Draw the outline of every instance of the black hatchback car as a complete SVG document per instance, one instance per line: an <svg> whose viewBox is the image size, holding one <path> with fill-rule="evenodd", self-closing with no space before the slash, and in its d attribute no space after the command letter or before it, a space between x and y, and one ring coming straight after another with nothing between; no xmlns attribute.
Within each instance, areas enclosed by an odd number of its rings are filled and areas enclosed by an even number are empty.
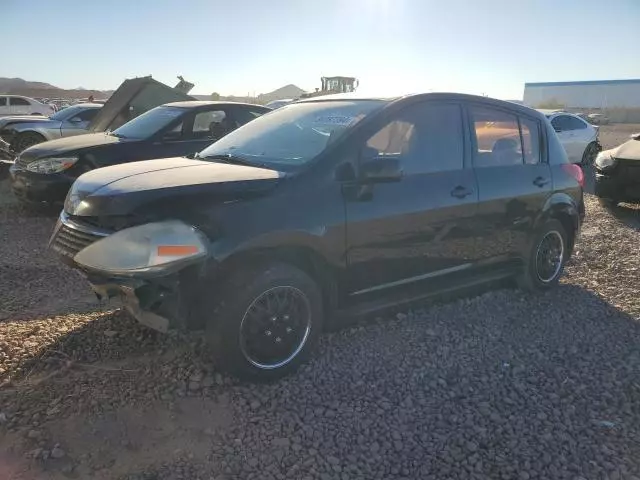
<svg viewBox="0 0 640 480"><path fill-rule="evenodd" d="M433 93L392 99L362 98L341 95L315 98L284 106L240 128L200 152L196 159L178 158L132 163L97 170L80 176L70 192L49 244L65 260L83 272L100 297L118 296L137 320L158 330L204 328L219 366L245 378L271 379L292 371L307 357L323 328L350 313L362 313L417 300L446 290L514 276L525 289L545 289L556 284L573 249L584 215L582 170L569 162L551 126L542 114L517 104L467 95Z"/></svg>
<svg viewBox="0 0 640 480"><path fill-rule="evenodd" d="M194 154L236 128L269 111L266 106L229 102L197 101L181 101L167 104L151 109L111 132L92 133L54 140L34 145L19 154L10 169L12 188L18 199L28 202L62 203L69 189L76 178L87 171L106 166L134 161Z"/></svg>

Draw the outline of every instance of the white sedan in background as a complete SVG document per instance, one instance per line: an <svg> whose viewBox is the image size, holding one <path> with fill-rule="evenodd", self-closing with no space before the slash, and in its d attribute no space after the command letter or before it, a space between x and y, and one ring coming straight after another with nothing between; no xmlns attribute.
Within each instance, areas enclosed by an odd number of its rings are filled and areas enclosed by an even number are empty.
<svg viewBox="0 0 640 480"><path fill-rule="evenodd" d="M564 148L571 163L586 165L592 165L596 156L602 149L598 137L598 127L592 125L578 116L573 114L561 111L538 110L548 118L557 134L560 141Z"/></svg>
<svg viewBox="0 0 640 480"><path fill-rule="evenodd" d="M39 115L48 116L54 114L55 110L52 106L39 102L33 98L17 95L0 95L0 117L10 115Z"/></svg>

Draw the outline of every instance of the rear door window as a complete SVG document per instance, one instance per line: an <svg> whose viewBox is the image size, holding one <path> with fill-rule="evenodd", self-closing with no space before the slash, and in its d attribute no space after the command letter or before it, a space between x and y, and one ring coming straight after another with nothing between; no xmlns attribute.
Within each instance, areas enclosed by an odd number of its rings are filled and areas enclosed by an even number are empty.
<svg viewBox="0 0 640 480"><path fill-rule="evenodd" d="M197 139L214 139L222 137L234 129L235 127L231 122L224 110L211 110L207 111L202 111L195 114L192 132L192 138Z"/></svg>
<svg viewBox="0 0 640 480"><path fill-rule="evenodd" d="M9 99L11 107L12 106L29 106L31 105L29 101L25 99L18 97L10 97Z"/></svg>
<svg viewBox="0 0 640 480"><path fill-rule="evenodd" d="M7 97L0 97L0 107L4 107L8 106Z"/></svg>
<svg viewBox="0 0 640 480"><path fill-rule="evenodd" d="M474 164L476 168L517 165L523 163L523 150L518 119L516 115L500 110L483 106L473 105L469 108L471 120L472 132L475 136Z"/></svg>

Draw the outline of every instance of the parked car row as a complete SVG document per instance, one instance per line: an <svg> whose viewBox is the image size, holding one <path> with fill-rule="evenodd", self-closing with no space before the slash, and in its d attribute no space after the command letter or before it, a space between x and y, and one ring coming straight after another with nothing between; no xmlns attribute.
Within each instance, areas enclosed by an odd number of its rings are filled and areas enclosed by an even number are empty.
<svg viewBox="0 0 640 480"><path fill-rule="evenodd" d="M193 97L165 85L149 77L142 77L125 80L104 104L78 104L69 113L70 106L48 118L41 116L11 116L0 119L0 153L11 159L32 145L48 140L91 132L102 132L115 129L139 115L159 105L172 101L195 100Z"/></svg>
<svg viewBox="0 0 640 480"><path fill-rule="evenodd" d="M571 253L584 217L582 168L570 162L549 120L540 112L512 103L466 95L432 93L391 99L342 95L304 99L264 114L263 106L209 102L172 103L154 109L111 132L53 140L24 150L12 168L13 186L23 199L42 178L55 179L70 190L49 244L61 259L84 274L99 297L118 297L137 320L154 329L203 329L220 367L245 379L276 379L293 371L310 355L322 329L346 315L369 312L425 298L439 292L505 278L515 278L524 289L544 289L555 286ZM183 154L209 143L188 159Z"/></svg>
<svg viewBox="0 0 640 480"><path fill-rule="evenodd" d="M18 155L10 169L13 193L22 201L33 203L62 203L74 181L84 173L101 167L134 161L194 154L239 126L269 111L265 106L247 104L199 101L187 101L167 104L150 110L112 131L72 136L42 143L28 148ZM61 113L76 107L71 107Z"/></svg>

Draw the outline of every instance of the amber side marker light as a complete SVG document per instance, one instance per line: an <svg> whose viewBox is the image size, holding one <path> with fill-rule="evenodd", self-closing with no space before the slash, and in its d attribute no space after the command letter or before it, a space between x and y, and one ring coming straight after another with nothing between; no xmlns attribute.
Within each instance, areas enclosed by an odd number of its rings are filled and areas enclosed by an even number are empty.
<svg viewBox="0 0 640 480"><path fill-rule="evenodd" d="M197 246L191 245L162 245L157 247L157 256L184 256L193 254L198 253L199 250Z"/></svg>

